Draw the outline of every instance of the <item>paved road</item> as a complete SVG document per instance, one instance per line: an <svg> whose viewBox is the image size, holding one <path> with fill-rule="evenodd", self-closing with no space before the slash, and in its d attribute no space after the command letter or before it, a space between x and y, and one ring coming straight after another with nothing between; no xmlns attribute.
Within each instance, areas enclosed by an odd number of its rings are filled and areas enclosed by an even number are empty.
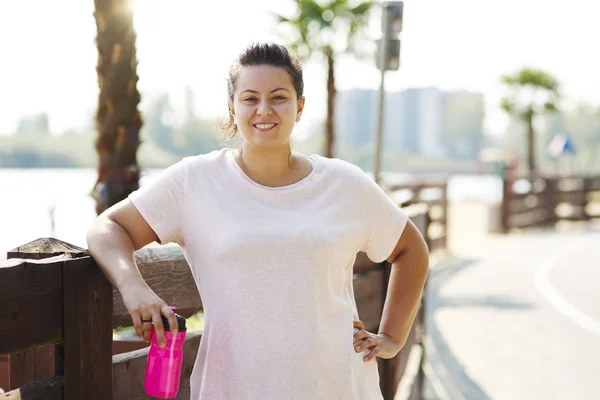
<svg viewBox="0 0 600 400"><path fill-rule="evenodd" d="M462 256L433 270L429 280L427 321L430 338L430 359L438 379L448 387L442 399L502 399L585 400L600 399L600 230L580 229L567 232L534 232L493 237L473 243Z"/></svg>

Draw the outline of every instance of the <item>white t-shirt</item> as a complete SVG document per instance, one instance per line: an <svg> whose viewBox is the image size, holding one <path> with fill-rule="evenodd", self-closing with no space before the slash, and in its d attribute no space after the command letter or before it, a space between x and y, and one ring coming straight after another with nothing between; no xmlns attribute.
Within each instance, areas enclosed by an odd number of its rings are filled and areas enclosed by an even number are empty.
<svg viewBox="0 0 600 400"><path fill-rule="evenodd" d="M366 352L356 353L353 347L353 321L358 318L352 285L353 267L357 252L364 251L372 261L381 262L390 256L407 222L407 217L360 168L342 160L310 155L313 171L299 182L283 187L267 187L252 181L237 164L232 149L227 148L206 154L186 158L161 172L156 180L130 195L130 199L163 243L174 242L179 244L189 264L202 299L205 316L205 327L191 379L191 400L292 400L338 399L349 400L368 400L381 399L377 361L363 362Z"/></svg>

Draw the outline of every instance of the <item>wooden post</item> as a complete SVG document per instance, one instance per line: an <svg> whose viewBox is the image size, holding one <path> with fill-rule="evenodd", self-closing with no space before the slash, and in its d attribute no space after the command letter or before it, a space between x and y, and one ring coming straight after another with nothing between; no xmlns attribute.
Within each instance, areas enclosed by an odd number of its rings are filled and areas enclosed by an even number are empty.
<svg viewBox="0 0 600 400"><path fill-rule="evenodd" d="M109 400L113 398L112 387L112 286L90 256L66 261L63 268L64 306L64 358L65 385L64 394L64 400Z"/></svg>
<svg viewBox="0 0 600 400"><path fill-rule="evenodd" d="M61 355L62 353L62 344L48 344L10 354L8 364L9 383L8 390L16 389L32 381L41 381L56 375L63 375ZM64 254L69 254L73 257L83 255L86 251L81 248L53 238L41 238L14 249L7 252L7 258L35 259L36 260L48 258Z"/></svg>
<svg viewBox="0 0 600 400"><path fill-rule="evenodd" d="M547 221L545 226L549 228L554 226L558 220L556 212L556 208L558 204L558 178L545 178L546 187L547 209Z"/></svg>
<svg viewBox="0 0 600 400"><path fill-rule="evenodd" d="M392 363L393 360L382 359L379 365L380 383L380 387L382 391L383 398L387 400L392 399L395 391L393 387L394 375L394 371ZM382 280L383 280L382 284L381 315L383 315L383 308L385 303L389 281L391 274L391 264L387 262L383 262L380 267L383 269Z"/></svg>
<svg viewBox="0 0 600 400"><path fill-rule="evenodd" d="M448 203L447 190L448 186L447 181L442 184L442 199L443 203L442 207L443 211L443 216L442 221L444 228L443 238L443 242L440 244L440 248L447 249L448 247L448 209Z"/></svg>
<svg viewBox="0 0 600 400"><path fill-rule="evenodd" d="M101 400L112 400L112 286L99 269L86 250L52 238L42 238L7 252L8 258L41 259L63 254L67 254L71 257L64 261L62 274L63 292L63 331L64 343L59 345L48 345L30 349L9 355L10 385L9 390L18 388L32 381L40 381L55 375L64 375L64 400Z"/></svg>
<svg viewBox="0 0 600 400"><path fill-rule="evenodd" d="M503 179L503 193L500 214L500 228L502 233L508 233L510 229L509 223L510 213L510 206L512 199L512 185L513 183L508 177L504 176Z"/></svg>
<svg viewBox="0 0 600 400"><path fill-rule="evenodd" d="M587 209L588 205L590 204L590 200L589 196L590 194L593 190L593 178L589 177L585 177L587 178L583 178L584 183L583 192L583 198L584 198L582 214L584 221L588 221L592 218L590 214Z"/></svg>

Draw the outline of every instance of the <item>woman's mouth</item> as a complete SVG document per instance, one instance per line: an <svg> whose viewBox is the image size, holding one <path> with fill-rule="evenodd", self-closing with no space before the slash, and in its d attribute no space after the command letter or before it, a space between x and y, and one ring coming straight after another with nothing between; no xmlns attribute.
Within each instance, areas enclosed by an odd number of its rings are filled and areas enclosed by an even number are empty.
<svg viewBox="0 0 600 400"><path fill-rule="evenodd" d="M252 125L258 130L262 132L266 132L269 131L274 128L277 124L275 123L261 123L257 124Z"/></svg>

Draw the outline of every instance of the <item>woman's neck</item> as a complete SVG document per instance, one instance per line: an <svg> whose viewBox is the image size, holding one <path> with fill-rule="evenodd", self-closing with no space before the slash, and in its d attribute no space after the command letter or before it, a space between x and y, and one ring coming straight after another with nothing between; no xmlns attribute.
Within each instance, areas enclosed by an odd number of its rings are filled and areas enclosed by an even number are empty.
<svg viewBox="0 0 600 400"><path fill-rule="evenodd" d="M239 165L249 178L262 185L276 187L292 184L304 178L310 173L311 169L310 161L299 155L291 151L290 147L270 150L256 149L246 145L235 152L235 158Z"/></svg>

